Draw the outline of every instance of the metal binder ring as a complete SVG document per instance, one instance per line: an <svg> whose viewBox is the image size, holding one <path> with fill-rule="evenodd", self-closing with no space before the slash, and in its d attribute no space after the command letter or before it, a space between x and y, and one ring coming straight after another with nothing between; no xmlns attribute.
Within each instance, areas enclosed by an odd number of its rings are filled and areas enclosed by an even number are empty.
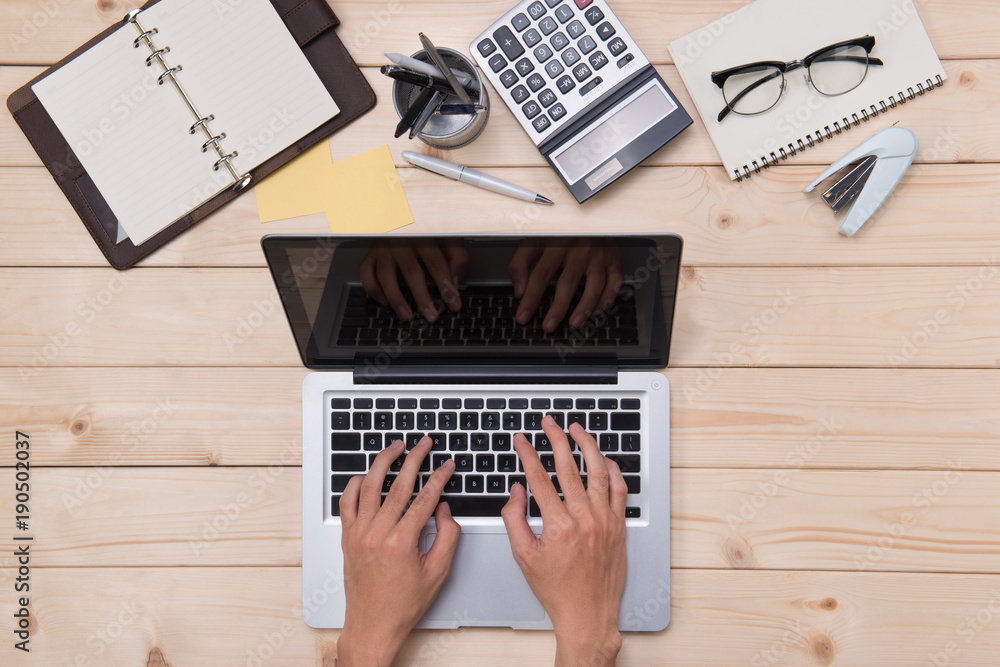
<svg viewBox="0 0 1000 667"><path fill-rule="evenodd" d="M879 103L881 107L881 112L883 113L887 112L888 109L886 104L884 100L883 100L879 102Z"/></svg>
<svg viewBox="0 0 1000 667"><path fill-rule="evenodd" d="M897 104L896 98L894 95L890 95L889 100L889 107L893 109L895 109L898 103ZM900 93L900 97L902 100L903 95L901 91Z"/></svg>
<svg viewBox="0 0 1000 667"><path fill-rule="evenodd" d="M781 155L780 160L784 160L788 158L788 155L783 147L779 147L779 151Z"/></svg>
<svg viewBox="0 0 1000 667"><path fill-rule="evenodd" d="M171 76L175 73L182 71L182 66L178 65L177 67L170 68L163 72L158 78L158 85L163 85L164 80L167 76Z"/></svg>
<svg viewBox="0 0 1000 667"><path fill-rule="evenodd" d="M150 30L146 30L141 33L133 42L134 48L138 48L141 42L145 40L147 44L150 43L150 37L159 33L157 28L153 28Z"/></svg>
<svg viewBox="0 0 1000 667"><path fill-rule="evenodd" d="M855 127L859 126L861 122L857 114L852 114L853 121L852 125Z"/></svg>
<svg viewBox="0 0 1000 667"><path fill-rule="evenodd" d="M224 164L228 164L234 158L238 156L238 152L234 150L234 152L223 156L214 164L213 169L214 171L218 171L220 167Z"/></svg>
<svg viewBox="0 0 1000 667"><path fill-rule="evenodd" d="M830 129L829 126L825 126L823 131L824 131L826 136L824 137L827 139L831 139L833 135L833 134Z"/></svg>
<svg viewBox="0 0 1000 667"><path fill-rule="evenodd" d="M942 75L936 75L937 87L939 87L943 86L943 82L944 82L941 76Z"/></svg>
<svg viewBox="0 0 1000 667"><path fill-rule="evenodd" d="M918 83L917 85L918 91L917 89L917 94L922 96L926 93L926 89L922 83Z"/></svg>
<svg viewBox="0 0 1000 667"><path fill-rule="evenodd" d="M744 175L740 177L737 169L738 178L738 182L743 180L744 178L748 180L751 176L750 171L747 165L744 165L743 170L744 168Z"/></svg>
<svg viewBox="0 0 1000 667"><path fill-rule="evenodd" d="M797 142L799 146L798 145L798 150L804 151L806 148L804 142L800 139L798 139ZM793 154L794 156L794 151Z"/></svg>
<svg viewBox="0 0 1000 667"><path fill-rule="evenodd" d="M777 165L779 161L779 160L775 153L771 151L770 155L772 162L772 166Z"/></svg>
<svg viewBox="0 0 1000 667"><path fill-rule="evenodd" d="M155 50L147 57L145 62L147 67L151 66L153 60L166 54L170 52L170 47L168 46L163 48Z"/></svg>
<svg viewBox="0 0 1000 667"><path fill-rule="evenodd" d="M189 130L189 134L195 134L199 127L207 125L207 123L214 121L215 119L214 115L211 114L208 116L200 119L191 126Z"/></svg>
<svg viewBox="0 0 1000 667"><path fill-rule="evenodd" d="M808 143L809 143L809 147L812 148L816 145L812 137L812 135L806 135Z"/></svg>
<svg viewBox="0 0 1000 667"><path fill-rule="evenodd" d="M841 134L842 133L842 129L839 121L834 121L833 126L834 124L834 130L837 135ZM846 119L844 119L846 124Z"/></svg>
<svg viewBox="0 0 1000 667"><path fill-rule="evenodd" d="M914 89L911 86L908 90L907 99L911 101L914 99L915 95Z"/></svg>
<svg viewBox="0 0 1000 667"><path fill-rule="evenodd" d="M861 111L863 119L863 122L867 122L869 119L869 115L866 109L862 109Z"/></svg>
<svg viewBox="0 0 1000 667"><path fill-rule="evenodd" d="M757 160L754 160L753 163L754 172L759 175L761 170L761 166L758 164Z"/></svg>
<svg viewBox="0 0 1000 667"><path fill-rule="evenodd" d="M218 142L226 138L226 133L224 132L219 135L211 137L209 140L204 143L201 149L202 153L207 152L209 147L214 147L219 150L219 144Z"/></svg>

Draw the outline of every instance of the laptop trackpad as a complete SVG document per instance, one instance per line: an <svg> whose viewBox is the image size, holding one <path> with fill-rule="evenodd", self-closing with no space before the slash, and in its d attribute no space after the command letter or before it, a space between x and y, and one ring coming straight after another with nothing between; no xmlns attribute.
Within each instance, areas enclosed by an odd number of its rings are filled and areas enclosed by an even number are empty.
<svg viewBox="0 0 1000 667"><path fill-rule="evenodd" d="M508 627L526 622L539 622L545 619L545 612L531 591L512 555L507 534L464 533L460 538L449 577L433 605L423 617L427 621L455 623L459 626L493 626ZM431 530L421 538L420 549L425 552L430 548L436 533Z"/></svg>

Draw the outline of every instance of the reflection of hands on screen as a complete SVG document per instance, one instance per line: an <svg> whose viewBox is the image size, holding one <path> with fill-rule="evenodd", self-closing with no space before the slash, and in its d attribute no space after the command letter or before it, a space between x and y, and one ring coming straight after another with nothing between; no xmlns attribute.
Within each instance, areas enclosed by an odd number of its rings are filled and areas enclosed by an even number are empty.
<svg viewBox="0 0 1000 667"><path fill-rule="evenodd" d="M381 304L391 306L401 320L408 321L412 319L413 313L400 285L400 274L411 293L417 306L428 321L435 322L438 318L439 309L435 306L427 286L427 274L433 279L444 301L452 312L458 312L462 306L458 286L468 273L470 262L468 252L460 241L442 240L436 246L427 241L416 246L409 240L375 241L359 266L360 279L368 296Z"/></svg>
<svg viewBox="0 0 1000 667"><path fill-rule="evenodd" d="M555 331L564 319L580 284L584 285L583 294L569 318L569 326L578 330L596 310L604 310L614 302L623 281L620 252L617 246L611 241L591 239L573 240L568 239L556 241L525 241L515 253L508 267L508 272L513 282L515 297L520 300L515 321L523 325L530 321L554 278L558 275L554 299L543 320L543 329L549 333Z"/></svg>

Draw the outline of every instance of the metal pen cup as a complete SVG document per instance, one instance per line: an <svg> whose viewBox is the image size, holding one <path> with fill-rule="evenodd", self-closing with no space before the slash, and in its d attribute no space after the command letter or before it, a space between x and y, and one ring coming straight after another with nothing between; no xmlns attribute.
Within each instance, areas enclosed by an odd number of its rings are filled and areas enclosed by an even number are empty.
<svg viewBox="0 0 1000 667"><path fill-rule="evenodd" d="M477 82L479 89L476 93L468 92L473 103L485 106L487 110L471 115L433 115L418 135L423 142L433 147L443 149L455 149L469 144L481 134L489 118L489 98L485 84L474 64L459 52L445 48L438 48L439 52L446 64L450 67L468 74ZM402 118L421 90L418 86L395 80L392 91L393 104L398 116ZM413 54L413 58L429 63L430 59L424 50ZM460 99L455 95L447 95L443 101L444 104L460 104Z"/></svg>

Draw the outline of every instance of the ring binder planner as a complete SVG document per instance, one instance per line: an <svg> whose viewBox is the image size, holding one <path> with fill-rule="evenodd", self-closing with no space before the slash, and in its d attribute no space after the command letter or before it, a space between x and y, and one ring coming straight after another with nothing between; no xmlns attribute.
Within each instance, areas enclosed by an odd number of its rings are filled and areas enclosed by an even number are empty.
<svg viewBox="0 0 1000 667"><path fill-rule="evenodd" d="M168 78L195 119L195 123L188 129L191 135L201 130L207 139L201 150L206 152L213 147L220 159L212 166L216 172L224 165L234 181L232 188L236 193L244 190L252 181L251 174L242 174L232 165L232 159L238 156L238 152L226 153L219 143L226 137L225 133L214 135L208 124L214 120L214 115L204 116L198 111L175 75L183 70L181 64L171 68L163 57L171 51L169 45L159 49L151 38L158 33L158 29L154 27L148 30L141 25L139 17L143 10L137 9L128 13L123 20L123 24L132 24L139 33L133 42L133 48L139 48L142 42L152 51L145 61L147 67L151 67L154 61L163 69L157 79L158 85L162 85Z"/></svg>

